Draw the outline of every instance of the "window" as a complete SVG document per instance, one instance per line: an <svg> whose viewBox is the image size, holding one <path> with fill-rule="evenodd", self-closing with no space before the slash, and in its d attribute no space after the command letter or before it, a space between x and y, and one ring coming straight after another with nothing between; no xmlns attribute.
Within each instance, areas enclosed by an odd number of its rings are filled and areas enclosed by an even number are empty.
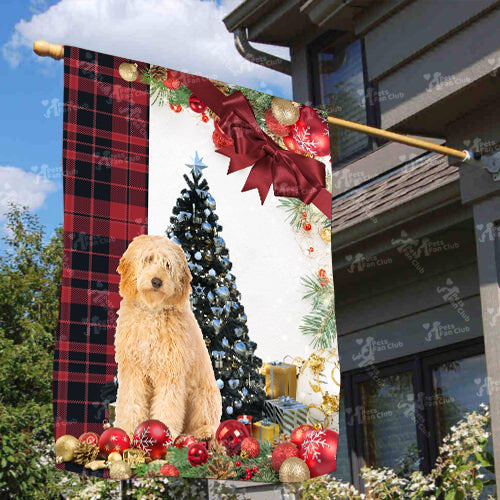
<svg viewBox="0 0 500 500"><path fill-rule="evenodd" d="M310 49L313 75L313 97L315 104L327 109L329 113L337 117L363 124L376 125L374 117L376 116L372 92L367 90L366 74L364 62L364 52L362 40L346 40L343 36L333 33L319 39ZM337 164L353 158L372 148L375 140L369 136L337 127L330 127L332 154L332 162Z"/></svg>
<svg viewBox="0 0 500 500"><path fill-rule="evenodd" d="M331 474L340 480L351 482L360 489L359 471L364 465L393 468L398 474L406 476L419 469L425 473L429 472L435 462L442 439L459 420L468 412L478 408L481 403L488 404L488 394L483 339L477 339L454 346L418 354L402 359L343 374L340 425L340 437L337 458L337 471Z"/></svg>

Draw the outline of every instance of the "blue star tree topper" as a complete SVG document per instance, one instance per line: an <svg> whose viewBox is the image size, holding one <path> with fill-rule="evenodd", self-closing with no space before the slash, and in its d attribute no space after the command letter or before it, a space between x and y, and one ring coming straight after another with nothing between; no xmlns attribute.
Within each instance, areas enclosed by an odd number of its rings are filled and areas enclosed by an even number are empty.
<svg viewBox="0 0 500 500"><path fill-rule="evenodd" d="M202 170L207 167L207 165L203 163L203 159L199 157L197 152L196 150L194 158L192 158L192 163L190 164L184 164L189 168L190 168L193 175L193 176L197 177L201 177L203 175Z"/></svg>

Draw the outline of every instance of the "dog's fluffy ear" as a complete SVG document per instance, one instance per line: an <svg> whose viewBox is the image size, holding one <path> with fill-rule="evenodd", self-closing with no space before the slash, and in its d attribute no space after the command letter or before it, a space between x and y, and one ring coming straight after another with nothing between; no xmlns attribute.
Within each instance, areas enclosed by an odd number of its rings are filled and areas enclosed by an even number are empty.
<svg viewBox="0 0 500 500"><path fill-rule="evenodd" d="M175 252L175 262L173 267L173 271L174 277L176 284L176 290L179 302L187 300L191 291L190 282L191 284L192 277L185 255L181 247L179 245Z"/></svg>
<svg viewBox="0 0 500 500"><path fill-rule="evenodd" d="M121 276L119 287L120 295L124 298L131 299L137 294L137 285L136 268L134 260L134 252L133 252L132 243L121 257L117 271Z"/></svg>

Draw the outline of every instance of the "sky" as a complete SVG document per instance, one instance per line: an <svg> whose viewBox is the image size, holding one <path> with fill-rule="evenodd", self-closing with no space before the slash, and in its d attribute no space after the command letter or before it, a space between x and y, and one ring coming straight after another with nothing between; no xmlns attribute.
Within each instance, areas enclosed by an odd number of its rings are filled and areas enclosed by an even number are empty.
<svg viewBox="0 0 500 500"><path fill-rule="evenodd" d="M63 221L62 166L62 128L63 62L39 57L32 53L33 42L38 39L74 46L157 64L256 89L282 97L291 98L291 80L287 76L251 63L243 59L235 49L232 35L225 29L222 18L239 4L241 0L51 0L3 0L0 7L0 55L2 67L0 86L2 109L0 123L0 233L5 233L5 210L10 202L28 205L38 216L50 235ZM259 46L257 47L289 59L288 48Z"/></svg>

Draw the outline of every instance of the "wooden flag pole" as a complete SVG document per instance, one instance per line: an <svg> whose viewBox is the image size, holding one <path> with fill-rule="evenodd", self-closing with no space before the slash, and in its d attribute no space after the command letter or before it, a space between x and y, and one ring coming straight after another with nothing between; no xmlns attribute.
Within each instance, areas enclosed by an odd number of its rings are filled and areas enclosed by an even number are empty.
<svg viewBox="0 0 500 500"><path fill-rule="evenodd" d="M462 151L439 145L426 141L409 137L404 135L365 125L329 116L328 121L330 124L358 132L383 138L422 149L457 158L463 161L471 159L471 155L467 150ZM47 56L57 60L64 58L64 45L50 44L44 40L34 41L33 50L38 56Z"/></svg>

